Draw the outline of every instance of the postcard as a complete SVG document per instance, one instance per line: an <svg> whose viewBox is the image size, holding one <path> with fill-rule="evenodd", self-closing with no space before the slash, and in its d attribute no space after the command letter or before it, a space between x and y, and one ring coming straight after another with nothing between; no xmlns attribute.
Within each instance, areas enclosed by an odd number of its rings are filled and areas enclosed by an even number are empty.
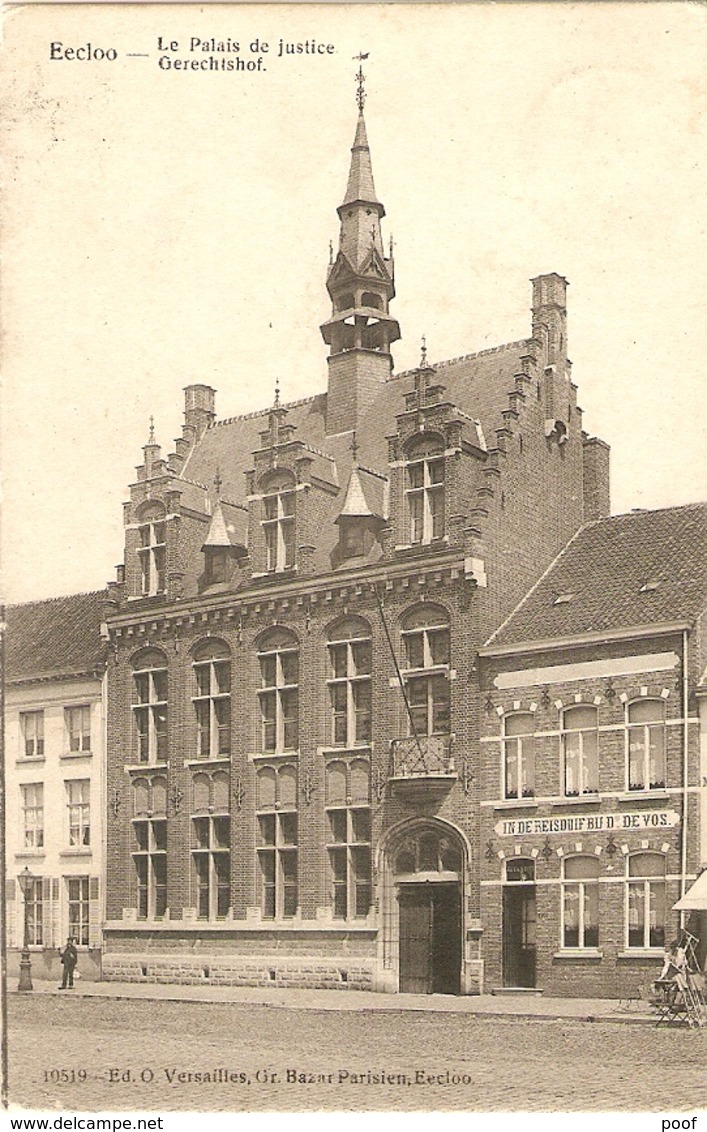
<svg viewBox="0 0 707 1132"><path fill-rule="evenodd" d="M707 347L704 317L705 8L691 4L27 4L6 7L3 34L4 625L5 1098L13 1114L47 1112L50 1128L114 1127L173 1128L196 1112L209 1121L258 1114L467 1114L488 1122L618 1112L669 1131L704 1121L707 924L707 658L704 645L707 441L699 365Z"/></svg>

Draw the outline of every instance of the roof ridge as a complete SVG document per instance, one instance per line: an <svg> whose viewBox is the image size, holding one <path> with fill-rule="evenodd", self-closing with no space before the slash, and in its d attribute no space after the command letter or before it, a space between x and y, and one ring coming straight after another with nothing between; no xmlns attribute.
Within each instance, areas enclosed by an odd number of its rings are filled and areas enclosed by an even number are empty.
<svg viewBox="0 0 707 1132"><path fill-rule="evenodd" d="M65 601L82 597L101 596L107 593L106 586L100 589L61 595L55 595L47 598L31 599L25 602L8 603L5 607L7 611L26 607L32 605L48 604L54 602Z"/></svg>
<svg viewBox="0 0 707 1132"><path fill-rule="evenodd" d="M496 354L522 346L527 345L530 339L526 338L519 340L502 344L471 353L432 363L431 368L437 370L462 362L485 356ZM394 381L411 376L417 372L419 367L392 374L386 381Z"/></svg>
<svg viewBox="0 0 707 1132"><path fill-rule="evenodd" d="M485 642L484 647L491 645L494 640L509 623L512 619L526 604L544 580L560 560L567 552L579 535L601 520L595 520L582 524L549 564L540 576L519 602Z"/></svg>
<svg viewBox="0 0 707 1132"><path fill-rule="evenodd" d="M248 413L239 414L220 420L216 420L210 423L206 430L207 432L224 425L235 423L239 421L249 420L267 416L271 411L272 407L267 407L260 410L255 410ZM280 403L279 408L287 410L293 408L312 403L319 398L326 396L326 393L324 391L290 402Z"/></svg>

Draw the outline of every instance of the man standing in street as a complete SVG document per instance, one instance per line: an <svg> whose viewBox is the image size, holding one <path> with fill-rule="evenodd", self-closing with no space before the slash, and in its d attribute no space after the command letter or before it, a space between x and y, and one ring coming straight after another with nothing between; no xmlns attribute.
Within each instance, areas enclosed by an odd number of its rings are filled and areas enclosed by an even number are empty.
<svg viewBox="0 0 707 1132"><path fill-rule="evenodd" d="M78 957L73 937L69 936L66 945L59 957L63 967L63 974L62 983L59 989L73 989L74 970L76 966Z"/></svg>

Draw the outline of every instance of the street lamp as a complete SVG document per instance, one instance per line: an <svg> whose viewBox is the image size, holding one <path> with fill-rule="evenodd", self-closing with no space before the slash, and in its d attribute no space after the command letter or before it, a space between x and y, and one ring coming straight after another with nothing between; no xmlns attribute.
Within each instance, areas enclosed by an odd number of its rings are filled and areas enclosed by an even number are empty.
<svg viewBox="0 0 707 1132"><path fill-rule="evenodd" d="M18 876L18 880L24 899L24 938L20 964L20 974L18 986L18 991L24 992L33 990L31 975L31 965L29 949L29 908L28 901L35 879L27 865Z"/></svg>

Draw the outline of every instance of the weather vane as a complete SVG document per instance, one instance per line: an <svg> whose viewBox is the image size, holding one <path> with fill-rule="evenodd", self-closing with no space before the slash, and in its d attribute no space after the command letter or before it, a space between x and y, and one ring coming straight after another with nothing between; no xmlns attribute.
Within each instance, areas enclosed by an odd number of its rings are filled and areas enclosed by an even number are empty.
<svg viewBox="0 0 707 1132"><path fill-rule="evenodd" d="M362 69L362 62L369 57L369 53L359 53L354 59L359 61L359 69L356 75L357 87L357 103L360 113L363 113L364 106L366 95L364 87L365 80L365 76Z"/></svg>

